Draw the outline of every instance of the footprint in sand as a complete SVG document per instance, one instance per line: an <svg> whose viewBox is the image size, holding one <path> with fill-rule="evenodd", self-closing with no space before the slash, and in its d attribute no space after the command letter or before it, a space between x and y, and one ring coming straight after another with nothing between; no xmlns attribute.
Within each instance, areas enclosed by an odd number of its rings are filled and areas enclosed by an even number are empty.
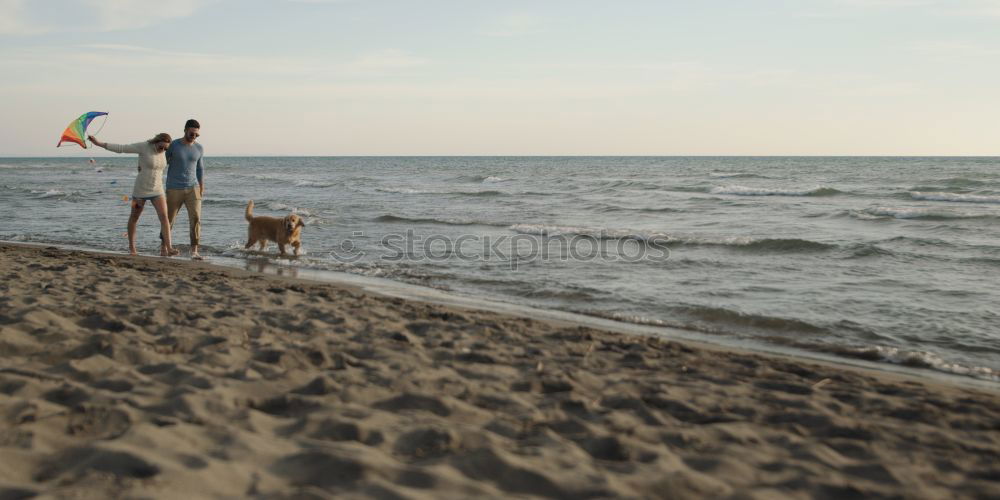
<svg viewBox="0 0 1000 500"><path fill-rule="evenodd" d="M86 477L90 473L96 472L113 475L117 480L130 479L144 479L152 477L160 473L160 467L145 460L140 456L127 452L108 450L93 446L85 446L67 450L50 457L41 464L33 475L35 481L43 482L61 478L61 484L71 484Z"/></svg>
<svg viewBox="0 0 1000 500"><path fill-rule="evenodd" d="M67 434L82 438L108 440L115 439L126 433L131 427L131 419L125 411L109 406L84 404L76 407L69 417L66 428Z"/></svg>

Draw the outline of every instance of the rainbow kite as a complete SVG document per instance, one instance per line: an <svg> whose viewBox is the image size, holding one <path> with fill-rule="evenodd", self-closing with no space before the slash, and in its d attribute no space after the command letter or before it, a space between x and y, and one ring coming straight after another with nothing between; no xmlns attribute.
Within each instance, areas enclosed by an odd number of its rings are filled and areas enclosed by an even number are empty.
<svg viewBox="0 0 1000 500"><path fill-rule="evenodd" d="M99 116L106 115L109 113L92 111L84 114L70 123L63 133L61 138L57 146L58 147L64 142L72 142L78 144L83 148L87 148L85 140L86 129L93 119Z"/></svg>

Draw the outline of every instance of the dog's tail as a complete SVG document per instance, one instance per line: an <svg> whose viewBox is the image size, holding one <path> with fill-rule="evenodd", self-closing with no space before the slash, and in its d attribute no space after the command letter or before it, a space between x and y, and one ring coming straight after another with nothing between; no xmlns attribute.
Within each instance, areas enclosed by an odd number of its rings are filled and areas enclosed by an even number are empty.
<svg viewBox="0 0 1000 500"><path fill-rule="evenodd" d="M245 213L245 217L248 222L252 222L253 216L253 212L254 202L250 199L246 208Z"/></svg>

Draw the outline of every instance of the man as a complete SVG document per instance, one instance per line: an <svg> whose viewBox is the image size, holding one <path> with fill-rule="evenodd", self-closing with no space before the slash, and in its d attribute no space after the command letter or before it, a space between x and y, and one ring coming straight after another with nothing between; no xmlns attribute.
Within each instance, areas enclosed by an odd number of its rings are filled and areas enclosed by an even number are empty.
<svg viewBox="0 0 1000 500"><path fill-rule="evenodd" d="M166 195L168 218L171 229L182 205L186 208L189 220L191 253L192 259L199 260L203 259L198 252L200 236L201 203L205 188L204 181L203 148L196 140L200 135L200 123L194 119L189 119L185 124L183 137L172 141L166 152L168 167L166 182Z"/></svg>

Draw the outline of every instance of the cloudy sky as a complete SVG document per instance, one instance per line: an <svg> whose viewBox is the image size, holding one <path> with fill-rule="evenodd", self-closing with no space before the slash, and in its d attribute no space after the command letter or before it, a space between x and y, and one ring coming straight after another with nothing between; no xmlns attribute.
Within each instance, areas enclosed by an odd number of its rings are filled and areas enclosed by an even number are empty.
<svg viewBox="0 0 1000 500"><path fill-rule="evenodd" d="M0 0L0 99L3 115L0 156L89 156L74 146L53 148L67 122L88 110L111 112L100 137L115 142L139 141L162 131L177 135L189 116L202 121L202 142L211 155L998 155L1000 145L1000 0L265 0Z"/></svg>

